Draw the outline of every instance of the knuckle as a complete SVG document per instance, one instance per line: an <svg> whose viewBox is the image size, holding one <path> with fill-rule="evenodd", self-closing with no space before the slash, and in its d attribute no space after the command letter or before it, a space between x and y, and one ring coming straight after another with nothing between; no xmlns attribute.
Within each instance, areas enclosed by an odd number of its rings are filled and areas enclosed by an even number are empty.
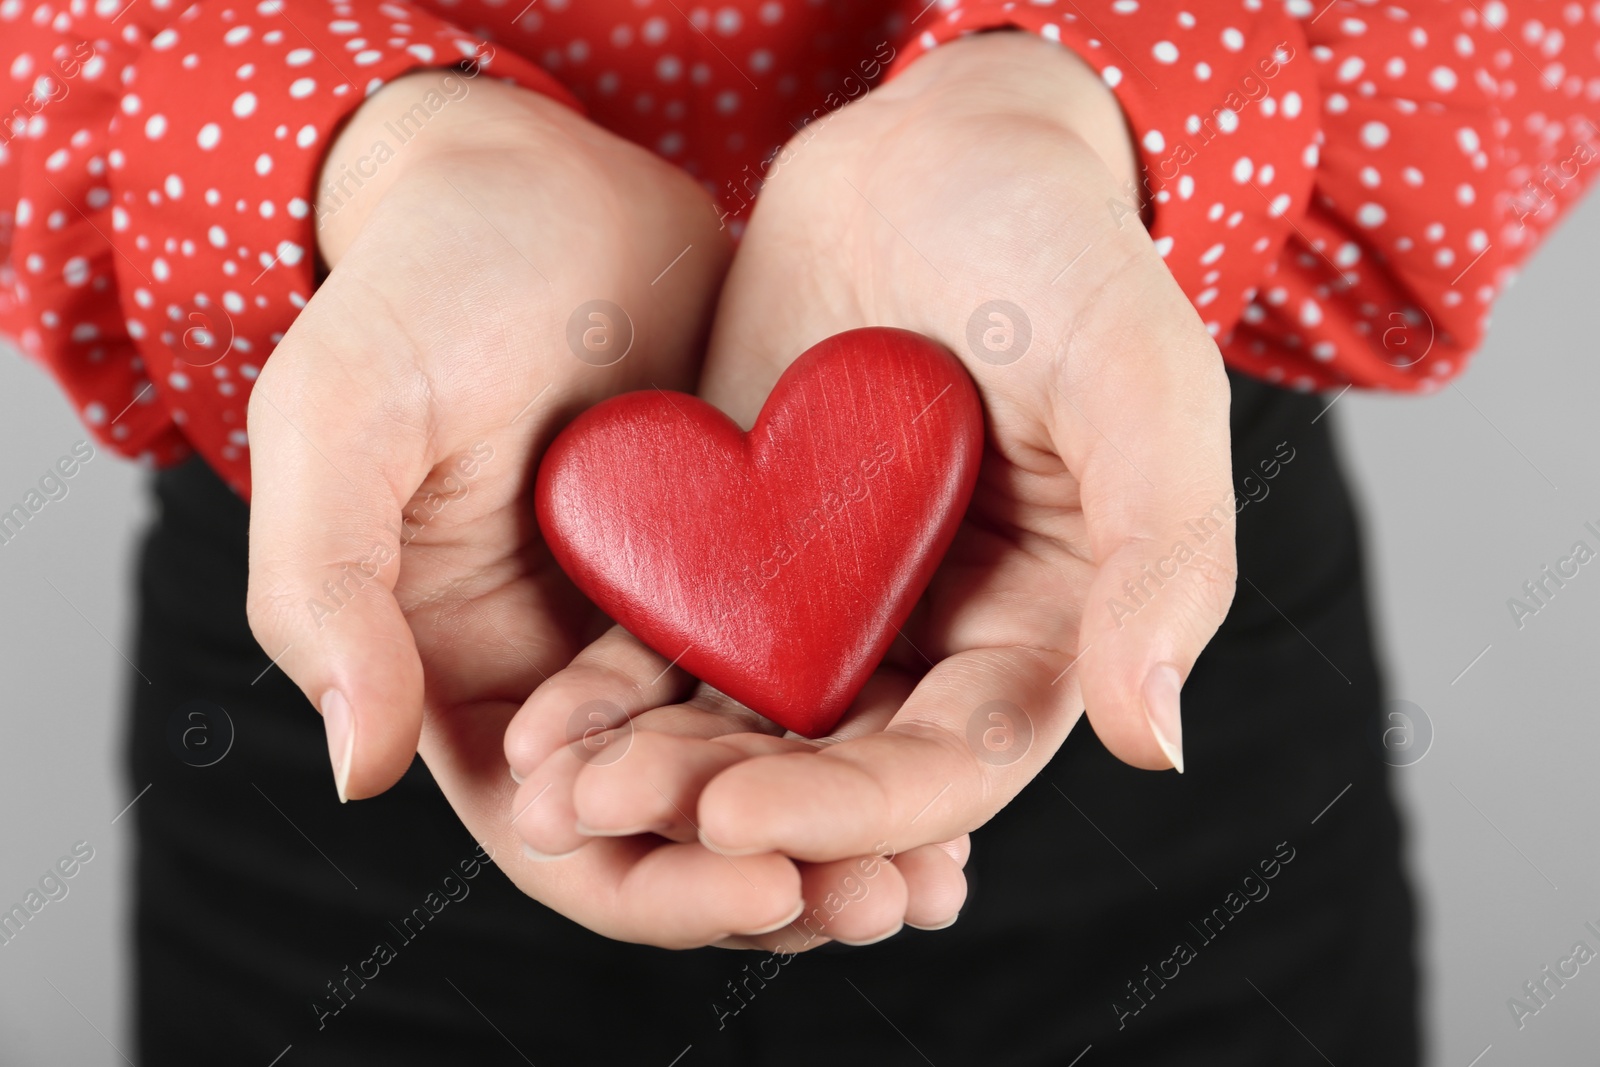
<svg viewBox="0 0 1600 1067"><path fill-rule="evenodd" d="M1219 624L1229 611L1236 591L1238 572L1236 557L1231 542L1219 551L1206 551L1195 554L1189 565L1190 586L1198 608L1210 623Z"/></svg>
<svg viewBox="0 0 1600 1067"><path fill-rule="evenodd" d="M272 403L271 395L276 377L273 368L281 365L282 353L275 351L272 358L268 359L262 367L257 378L251 385L246 407L246 421L249 428L254 431L260 426L266 410Z"/></svg>
<svg viewBox="0 0 1600 1067"><path fill-rule="evenodd" d="M299 600L284 583L253 570L249 580L246 601L246 617L253 635L263 648L280 643L288 627L288 622Z"/></svg>

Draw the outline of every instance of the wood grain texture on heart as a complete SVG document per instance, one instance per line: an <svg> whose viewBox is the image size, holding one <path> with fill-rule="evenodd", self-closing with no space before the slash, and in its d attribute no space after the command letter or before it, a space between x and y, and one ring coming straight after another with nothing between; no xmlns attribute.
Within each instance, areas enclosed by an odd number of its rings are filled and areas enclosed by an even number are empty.
<svg viewBox="0 0 1600 1067"><path fill-rule="evenodd" d="M787 728L814 738L831 730L887 651L954 537L976 482L983 446L983 418L976 387L959 361L942 346L909 331L875 327L841 333L810 348L784 372L748 434L718 409L690 395L649 389L614 397L584 412L551 443L534 487L537 519L557 561L584 593L636 637L695 676Z"/></svg>

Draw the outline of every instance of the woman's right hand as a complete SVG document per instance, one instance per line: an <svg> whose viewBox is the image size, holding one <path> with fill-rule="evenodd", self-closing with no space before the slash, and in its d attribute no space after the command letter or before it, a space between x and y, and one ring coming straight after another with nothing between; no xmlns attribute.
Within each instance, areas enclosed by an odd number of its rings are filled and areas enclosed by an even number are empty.
<svg viewBox="0 0 1600 1067"><path fill-rule="evenodd" d="M262 647L323 712L340 796L369 797L393 785L419 750L463 822L523 890L585 925L615 938L667 945L700 944L785 923L801 904L801 876L794 863L776 854L729 860L696 846L622 838L559 865L527 860L506 819L515 786L501 752L504 728L528 694L606 625L559 571L538 536L527 492L543 448L573 413L624 389L692 387L729 250L703 192L681 172L544 97L490 80L437 69L397 79L366 100L330 150L318 212L320 249L331 271L260 373L248 409L253 478L248 616ZM396 122L430 94L446 102L409 141L397 144Z"/></svg>

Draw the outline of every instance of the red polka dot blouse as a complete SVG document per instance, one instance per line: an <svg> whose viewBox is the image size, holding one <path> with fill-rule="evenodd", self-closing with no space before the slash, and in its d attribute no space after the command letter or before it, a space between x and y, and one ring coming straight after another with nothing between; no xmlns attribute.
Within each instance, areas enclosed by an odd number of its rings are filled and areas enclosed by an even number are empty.
<svg viewBox="0 0 1600 1067"><path fill-rule="evenodd" d="M0 333L53 373L97 438L122 453L164 465L199 451L240 494L250 489L245 410L253 379L315 286L314 183L331 133L378 85L416 68L462 64L581 106L593 120L679 164L706 184L737 233L772 153L804 123L843 105L947 40L1005 26L1037 33L1083 56L1118 95L1138 145L1152 238L1234 369L1302 390L1352 385L1421 392L1445 383L1479 343L1493 298L1592 177L1599 144L1584 111L1600 100L1600 4L1486 0L1070 0L480 0L0 0Z"/></svg>

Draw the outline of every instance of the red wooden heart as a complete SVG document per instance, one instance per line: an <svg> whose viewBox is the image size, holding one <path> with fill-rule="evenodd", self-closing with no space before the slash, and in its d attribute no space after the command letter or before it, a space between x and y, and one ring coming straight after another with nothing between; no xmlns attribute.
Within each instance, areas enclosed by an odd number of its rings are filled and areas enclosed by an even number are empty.
<svg viewBox="0 0 1600 1067"><path fill-rule="evenodd" d="M692 396L655 390L617 395L582 414L550 445L539 472L535 491L538 522L559 564L585 594L636 637L702 680L796 733L816 738L831 730L887 651L955 534L975 485L982 451L983 418L975 386L955 356L921 335L897 329L867 328L836 335L814 346L785 370L748 435L719 410Z"/></svg>

